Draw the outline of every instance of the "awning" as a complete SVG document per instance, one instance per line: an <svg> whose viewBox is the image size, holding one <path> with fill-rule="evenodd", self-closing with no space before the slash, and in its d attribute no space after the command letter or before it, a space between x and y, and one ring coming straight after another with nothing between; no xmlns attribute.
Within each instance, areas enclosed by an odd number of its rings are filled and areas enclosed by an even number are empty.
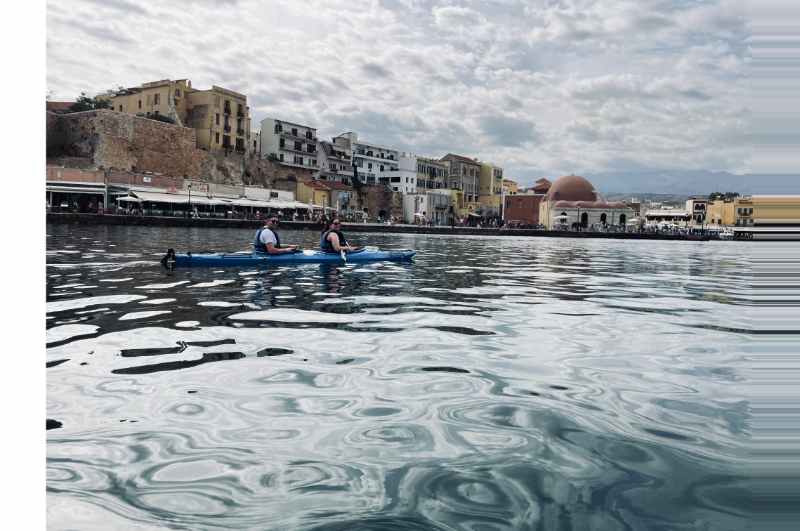
<svg viewBox="0 0 800 531"><path fill-rule="evenodd" d="M132 196L122 196L117 198L116 197L116 201L121 202L131 202L140 203L141 201L140 199Z"/></svg>
<svg viewBox="0 0 800 531"><path fill-rule="evenodd" d="M181 204L206 205L210 206L219 205L226 205L230 203L221 199L209 198L204 195L194 195L190 197L188 194L183 194L137 191L131 191L131 195L139 198L143 202L165 203L172 204Z"/></svg>
<svg viewBox="0 0 800 531"><path fill-rule="evenodd" d="M98 195L104 195L106 190L104 186L77 186L73 185L63 186L55 184L46 184L46 192L73 193L80 193Z"/></svg>

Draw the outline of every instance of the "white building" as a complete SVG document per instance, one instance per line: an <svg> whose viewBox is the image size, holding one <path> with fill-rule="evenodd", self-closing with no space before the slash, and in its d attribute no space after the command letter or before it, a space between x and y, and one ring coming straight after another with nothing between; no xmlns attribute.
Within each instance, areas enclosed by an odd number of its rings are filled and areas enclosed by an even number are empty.
<svg viewBox="0 0 800 531"><path fill-rule="evenodd" d="M398 150L359 140L357 134L353 132L346 132L334 138L334 144L341 142L345 139L350 142L352 153L352 160L361 182L370 185L382 183L387 185L391 184L391 178L399 169L399 154Z"/></svg>
<svg viewBox="0 0 800 531"><path fill-rule="evenodd" d="M620 226L625 227L633 217L633 209L621 202L608 202L597 192L589 181L582 177L573 175L559 177L554 181L539 204L539 222L543 224L549 229L586 229L592 227Z"/></svg>
<svg viewBox="0 0 800 531"><path fill-rule="evenodd" d="M452 201L450 190L446 189L440 190L429 190L424 193L411 193L403 195L403 215L405 223L424 224L432 224L436 226L446 225L450 223Z"/></svg>
<svg viewBox="0 0 800 531"><path fill-rule="evenodd" d="M651 226L656 226L664 224L681 226L682 227L688 226L692 216L688 210L680 210L667 207L663 207L659 209L652 209L647 211L644 216L646 225Z"/></svg>
<svg viewBox="0 0 800 531"><path fill-rule="evenodd" d="M315 170L319 168L318 160L316 128L306 126L272 118L265 118L261 123L260 141L261 145L260 153L262 158L271 158L277 162L289 166L300 167Z"/></svg>
<svg viewBox="0 0 800 531"><path fill-rule="evenodd" d="M389 185L394 192L399 192L405 194L414 194L417 190L417 157L412 154L403 152L399 154L398 169L389 173L388 177L384 176L379 178L379 182Z"/></svg>
<svg viewBox="0 0 800 531"><path fill-rule="evenodd" d="M347 139L338 139L338 142L319 141L317 150L319 155L318 160L320 172L319 179L325 181L340 182L346 184L351 184L353 174L352 157L352 151L349 141L343 141Z"/></svg>

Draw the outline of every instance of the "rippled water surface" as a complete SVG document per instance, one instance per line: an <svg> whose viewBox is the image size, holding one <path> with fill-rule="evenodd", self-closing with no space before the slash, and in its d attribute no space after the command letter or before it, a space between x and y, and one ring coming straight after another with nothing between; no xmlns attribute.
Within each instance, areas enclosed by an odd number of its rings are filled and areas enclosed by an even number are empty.
<svg viewBox="0 0 800 531"><path fill-rule="evenodd" d="M419 250L414 263L163 271L157 262L167 247L196 250L242 250L253 237L250 230L123 227L47 226L47 455L48 526L52 529L616 529L744 529L749 498L737 468L748 431L748 405L741 396L739 373L749 337L741 312L750 273L746 244L730 242L657 242L352 234L357 243ZM314 246L316 233L284 231L282 240Z"/></svg>

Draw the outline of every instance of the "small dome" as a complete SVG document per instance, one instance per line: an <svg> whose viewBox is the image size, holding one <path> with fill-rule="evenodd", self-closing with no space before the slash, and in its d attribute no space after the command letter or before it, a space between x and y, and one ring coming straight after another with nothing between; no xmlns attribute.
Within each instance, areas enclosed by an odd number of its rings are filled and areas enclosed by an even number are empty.
<svg viewBox="0 0 800 531"><path fill-rule="evenodd" d="M583 177L572 175L559 177L551 186L545 197L545 201L582 201L593 202L598 201L599 197L591 183Z"/></svg>

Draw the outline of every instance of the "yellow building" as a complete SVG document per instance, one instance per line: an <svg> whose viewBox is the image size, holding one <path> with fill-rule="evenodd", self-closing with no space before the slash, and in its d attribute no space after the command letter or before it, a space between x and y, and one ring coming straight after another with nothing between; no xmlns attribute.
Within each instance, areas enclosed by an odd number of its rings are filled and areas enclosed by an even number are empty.
<svg viewBox="0 0 800 531"><path fill-rule="evenodd" d="M727 198L725 199L718 199L713 201L709 201L706 212L706 223L710 225L729 226L733 225L735 222L735 198Z"/></svg>
<svg viewBox="0 0 800 531"><path fill-rule="evenodd" d="M506 195L516 195L518 192L518 183L515 181L507 179L503 179L502 185L505 189Z"/></svg>
<svg viewBox="0 0 800 531"><path fill-rule="evenodd" d="M503 176L503 169L490 163L481 163L481 169L479 181L479 193L478 202L482 210L484 215L499 215L502 196L503 194L502 190L504 181Z"/></svg>
<svg viewBox="0 0 800 531"><path fill-rule="evenodd" d="M177 80L165 79L101 95L97 98L109 101L113 110L153 118L166 117L178 125L195 129L197 147L212 151L223 150L247 153L251 147L251 137L249 109L245 95L217 86L207 90L192 89L191 81L185 79Z"/></svg>
<svg viewBox="0 0 800 531"><path fill-rule="evenodd" d="M734 203L733 222L736 226L800 226L800 195L754 195L752 196L738 197Z"/></svg>
<svg viewBox="0 0 800 531"><path fill-rule="evenodd" d="M296 197L298 201L323 207L331 207L331 196L330 189L327 185L317 181L305 181L307 182L297 181L297 188Z"/></svg>

